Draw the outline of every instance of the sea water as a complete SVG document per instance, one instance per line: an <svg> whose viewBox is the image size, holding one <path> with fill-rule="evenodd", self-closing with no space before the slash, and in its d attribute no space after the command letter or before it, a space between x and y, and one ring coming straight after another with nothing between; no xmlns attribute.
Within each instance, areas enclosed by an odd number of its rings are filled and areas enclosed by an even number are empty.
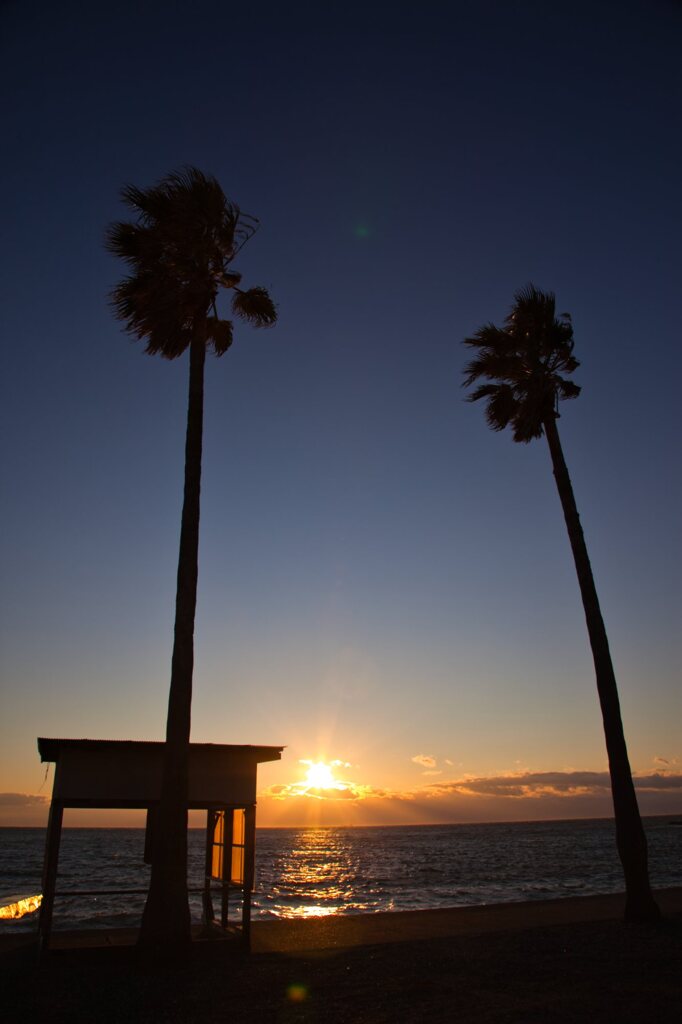
<svg viewBox="0 0 682 1024"><path fill-rule="evenodd" d="M256 884L252 907L254 920L436 908L542 899L623 891L623 883L612 819L495 824L345 828L257 829ZM146 890L150 869L143 864L144 829L69 828L62 831L53 928L134 927L139 924L145 895L69 896L69 890ZM45 840L44 829L0 828L0 895L39 893ZM682 826L671 817L645 819L653 887L682 886ZM205 830L192 828L189 833L189 886L200 890L203 879ZM0 921L0 933L35 928L35 913L17 921ZM193 892L190 897L193 919L201 920L201 893Z"/></svg>

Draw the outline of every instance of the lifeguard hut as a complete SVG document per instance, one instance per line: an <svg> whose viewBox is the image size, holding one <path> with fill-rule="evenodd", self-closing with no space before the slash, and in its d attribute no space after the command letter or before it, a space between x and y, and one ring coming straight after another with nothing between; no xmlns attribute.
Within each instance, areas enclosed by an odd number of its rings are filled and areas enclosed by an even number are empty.
<svg viewBox="0 0 682 1024"><path fill-rule="evenodd" d="M228 919L230 889L242 891L241 936L248 943L252 892L254 884L256 787L258 763L280 760L283 747L191 743L189 755L189 785L188 808L207 811L205 873L201 888L204 925L226 932L233 927ZM145 861L149 862L151 842L160 795L165 743L159 742L109 740L38 738L38 748L42 762L55 762L53 790L48 822L43 877L43 894L39 922L39 938L41 949L49 948L54 902L59 893L57 887L58 865L63 813L65 808L109 808L146 809ZM140 890L69 890L63 895L78 896L129 894ZM220 915L216 918L211 894L217 890L220 895Z"/></svg>

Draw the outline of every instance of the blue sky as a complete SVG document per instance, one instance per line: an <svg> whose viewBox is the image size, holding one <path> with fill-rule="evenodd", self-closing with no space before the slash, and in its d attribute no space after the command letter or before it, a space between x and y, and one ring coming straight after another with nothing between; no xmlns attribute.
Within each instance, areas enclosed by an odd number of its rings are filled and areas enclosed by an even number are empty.
<svg viewBox="0 0 682 1024"><path fill-rule="evenodd" d="M193 738L202 741L288 744L284 762L261 770L266 785L289 784L301 775L300 759L343 760L358 783L409 793L430 782L413 756L432 757L442 781L548 771L602 771L606 759L588 644L570 552L544 440L525 447L487 429L482 410L462 401L463 338L487 320L501 322L517 289L532 280L573 314L582 396L565 408L560 426L613 649L633 767L680 774L680 576L679 373L681 7L673 2L519 3L325 4L123 2L111 7L23 2L2 4L4 122L10 152L1 169L4 196L3 359L2 705L1 790L33 795L44 778L34 744L36 735L162 738L165 722L180 511L187 366L147 357L113 319L106 297L123 270L102 248L105 226L124 213L117 196L124 182L149 185L174 168L191 163L218 177L227 194L263 224L237 261L247 283L267 285L279 306L279 324L269 332L240 327L224 360L208 360ZM664 809L680 810L681 791L667 786Z"/></svg>

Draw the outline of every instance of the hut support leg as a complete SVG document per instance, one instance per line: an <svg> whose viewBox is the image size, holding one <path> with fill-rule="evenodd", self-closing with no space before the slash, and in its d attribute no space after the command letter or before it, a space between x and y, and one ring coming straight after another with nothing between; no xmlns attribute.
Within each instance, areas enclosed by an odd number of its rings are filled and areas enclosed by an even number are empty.
<svg viewBox="0 0 682 1024"><path fill-rule="evenodd" d="M229 883L223 880L221 896L221 926L223 930L226 930L228 925L229 907Z"/></svg>
<svg viewBox="0 0 682 1024"><path fill-rule="evenodd" d="M63 806L60 802L52 801L50 808L46 839L45 857L43 871L43 899L41 905L38 930L39 938L39 953L46 951L49 947L56 882L63 815Z"/></svg>
<svg viewBox="0 0 682 1024"><path fill-rule="evenodd" d="M213 841L215 825L215 812L208 808L207 813L206 838L205 872L203 898L202 902L204 927L209 928L214 920L214 912L211 893L211 882L213 851Z"/></svg>
<svg viewBox="0 0 682 1024"><path fill-rule="evenodd" d="M255 805L245 808L245 865L242 916L242 932L244 945L248 951L250 947L251 901L255 878L255 840L256 812Z"/></svg>

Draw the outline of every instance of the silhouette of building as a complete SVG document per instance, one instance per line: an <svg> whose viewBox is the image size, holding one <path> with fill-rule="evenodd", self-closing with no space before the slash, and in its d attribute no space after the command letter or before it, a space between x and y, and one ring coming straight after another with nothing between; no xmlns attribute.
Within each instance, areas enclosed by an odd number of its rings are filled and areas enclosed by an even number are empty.
<svg viewBox="0 0 682 1024"><path fill-rule="evenodd" d="M242 893L241 936L248 943L252 892L254 882L256 785L258 763L280 760L282 747L191 743L190 747L188 810L202 809L207 811L205 870L201 887L204 925L207 930L232 931L233 927L228 917L230 891L236 889ZM55 762L53 790L48 823L43 874L43 896L39 921L39 937L41 949L49 948L54 902L59 893L57 886L59 852L64 808L147 809L144 862L150 863L163 768L164 743L140 741L38 738L38 748L42 762ZM113 895L113 890L69 890L69 896ZM220 914L214 914L213 895L217 892L220 898ZM120 895L144 892L139 890L125 890Z"/></svg>

